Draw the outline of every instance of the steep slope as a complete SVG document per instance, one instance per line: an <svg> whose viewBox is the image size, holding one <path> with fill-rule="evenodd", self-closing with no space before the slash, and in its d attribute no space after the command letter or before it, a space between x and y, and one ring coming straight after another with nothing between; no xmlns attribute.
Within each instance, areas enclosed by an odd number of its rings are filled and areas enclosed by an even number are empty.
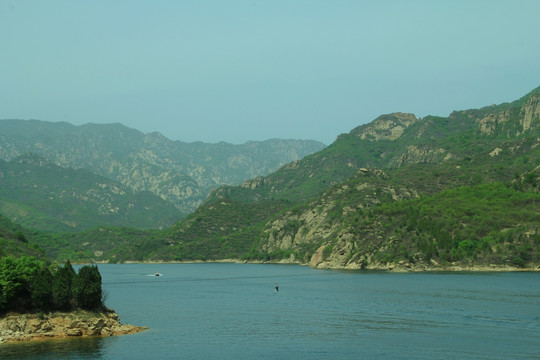
<svg viewBox="0 0 540 360"><path fill-rule="evenodd" d="M19 257L24 255L27 256L33 256L40 259L45 259L45 255L43 250L39 246L34 243L29 243L27 234L25 235L28 231L21 226L14 223L6 217L0 214L0 258L4 256L10 256Z"/></svg>
<svg viewBox="0 0 540 360"><path fill-rule="evenodd" d="M537 238L538 230L534 225L540 218L536 207L540 159L539 88L514 103L452 113L449 118L433 117L418 119L410 114L399 113L382 116L341 136L329 147L302 160L287 165L266 177L259 177L236 187L223 187L213 192L208 202L197 210L199 218L213 218L204 215L224 211L234 202L238 210L252 208L261 202L280 203L275 209L281 213L266 213L257 225L232 222L226 230L209 220L197 241L214 244L204 256L208 258L242 256L247 259L272 260L288 259L292 261L311 262L312 266L341 268L390 267L415 261L419 267L435 266L431 261L445 263L487 264L489 259L499 265L528 266L539 262ZM423 237L410 235L425 232L425 228L412 222L404 236L402 224L409 224L412 214L424 211L419 199L429 196L430 205L449 197L446 191L466 186L448 205L456 211L463 211L457 205L481 202L486 196L494 198L493 204L474 209L474 218L462 225L476 230L465 234L448 219L453 213L438 214L452 236L449 243L432 243L438 250L429 257L413 257L425 249ZM195 229L192 222L181 222L169 236L171 246L188 248L187 243L196 243L191 234ZM474 226L478 219L495 216L488 208L500 204L507 209L508 217L497 226ZM489 242L492 253L500 250L499 256L487 257L487 245L478 245L487 236L495 236L489 232L504 232L508 228L517 229L499 245ZM407 202L414 211L397 210L402 226L390 221L384 207L388 204ZM231 244L240 238L250 238L251 242L224 251L222 244ZM474 251L458 252L469 241ZM399 253L394 247L404 245L408 252ZM531 215L524 221L520 221L523 210ZM518 200L504 203L505 196ZM184 253L185 260L194 254Z"/></svg>
<svg viewBox="0 0 540 360"><path fill-rule="evenodd" d="M147 190L174 204L185 215L193 211L206 197L211 189L226 184L236 185L247 179L261 175L265 175L282 165L322 149L324 145L316 141L286 140L273 139L261 142L248 142L242 145L234 145L225 143L207 144L201 142L191 143L170 140L158 133L145 134L118 124L88 124L81 126L76 126L66 123L53 123L34 120L1 120L0 125L0 158L8 161L22 154L30 152L38 154L63 167L83 168L100 175L119 182L136 192Z"/></svg>
<svg viewBox="0 0 540 360"><path fill-rule="evenodd" d="M156 228L168 226L180 218L178 210L171 204L148 192L133 193L130 189L114 181L93 174L83 169L62 168L37 155L27 153L8 162L0 160L0 212L14 221L31 228L52 231L78 231L101 225L129 226L137 228Z"/></svg>
<svg viewBox="0 0 540 360"><path fill-rule="evenodd" d="M516 139L534 137L540 127L538 118L540 111L540 87L516 101L475 110L455 111L447 118L431 116L420 119L411 114L398 113L383 115L369 123L353 129L350 133L340 135L335 142L326 148L301 160L286 165L270 175L247 181L240 187L225 187L218 190L215 195L251 200L277 198L293 201L304 201L318 195L331 186L342 182L362 168L392 169L411 164L444 163L450 161L468 161L471 156L480 152L494 151L494 156L504 149L512 147L511 143Z"/></svg>
<svg viewBox="0 0 540 360"><path fill-rule="evenodd" d="M456 178L445 184L437 183L437 178L447 176L440 167L427 165L422 167L415 167L415 172L368 170L361 171L344 183L329 190L321 197L310 203L276 218L267 224L261 236L263 240L255 257L264 258L266 254L294 254L292 259L322 268L376 269L393 268L399 264L409 268L424 269L433 267L457 265L505 265L534 267L540 263L540 197L537 184L540 174L540 167L505 184L484 178L481 185L471 185L478 182L478 177L483 171L462 174L462 179ZM434 180L432 185L413 186ZM430 178L430 173L438 174L436 179ZM500 177L501 173L494 172L494 178ZM458 187L454 186L465 183L470 185Z"/></svg>

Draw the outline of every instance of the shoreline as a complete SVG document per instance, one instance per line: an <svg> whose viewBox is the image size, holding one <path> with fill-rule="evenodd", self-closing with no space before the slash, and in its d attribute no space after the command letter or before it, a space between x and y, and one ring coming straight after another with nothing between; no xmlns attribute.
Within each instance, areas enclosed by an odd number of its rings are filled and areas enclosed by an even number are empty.
<svg viewBox="0 0 540 360"><path fill-rule="evenodd" d="M494 264L482 265L466 265L455 263L449 266L428 264L412 264L401 262L397 264L385 264L369 265L365 267L355 266L341 266L328 262L322 262L312 266L308 263L304 263L287 259L277 261L245 260L231 258L229 259L206 260L168 261L161 261L157 260L147 261L137 261L131 260L120 263L110 263L119 265L126 264L194 264L217 263L254 264L267 264L308 266L314 269L329 270L334 270L363 271L367 272L374 271L383 271L396 273L419 272L540 272L540 264L535 264L525 267L520 267L505 265ZM100 261L98 262L93 262L93 264L111 264L107 261ZM88 264L90 263L75 263L78 265Z"/></svg>
<svg viewBox="0 0 540 360"><path fill-rule="evenodd" d="M117 313L111 310L99 311L76 310L71 312L31 313L8 313L0 318L0 344L33 341L39 341L66 338L95 337L103 337L134 334L148 329L149 327L121 324Z"/></svg>

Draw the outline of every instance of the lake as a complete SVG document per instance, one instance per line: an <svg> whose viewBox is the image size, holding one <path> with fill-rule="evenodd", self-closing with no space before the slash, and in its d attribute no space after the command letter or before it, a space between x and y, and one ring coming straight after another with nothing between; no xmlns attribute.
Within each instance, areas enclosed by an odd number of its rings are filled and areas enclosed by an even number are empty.
<svg viewBox="0 0 540 360"><path fill-rule="evenodd" d="M149 330L136 334L116 337L58 340L0 345L0 359L293 359L540 359L540 273L403 273L326 271L291 265L242 264L211 263L207 264L99 264L107 306L117 311L123 323L148 326ZM160 277L150 276L156 272L162 273ZM277 283L280 287L277 293L274 288Z"/></svg>

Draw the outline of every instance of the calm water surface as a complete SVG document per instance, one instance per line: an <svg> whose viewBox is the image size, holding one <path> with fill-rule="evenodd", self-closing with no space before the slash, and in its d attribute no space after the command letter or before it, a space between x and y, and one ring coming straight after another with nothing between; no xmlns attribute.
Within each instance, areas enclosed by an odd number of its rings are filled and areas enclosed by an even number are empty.
<svg viewBox="0 0 540 360"><path fill-rule="evenodd" d="M118 312L123 323L150 326L149 330L133 335L104 338L54 340L35 343L0 345L0 359L267 359L535 359L540 359L540 273L435 273L393 274L389 273L324 271L289 265L225 264L126 264L122 265L99 265L107 298L105 303ZM162 273L161 277L148 276L156 272ZM275 283L279 283L279 292L274 291Z"/></svg>

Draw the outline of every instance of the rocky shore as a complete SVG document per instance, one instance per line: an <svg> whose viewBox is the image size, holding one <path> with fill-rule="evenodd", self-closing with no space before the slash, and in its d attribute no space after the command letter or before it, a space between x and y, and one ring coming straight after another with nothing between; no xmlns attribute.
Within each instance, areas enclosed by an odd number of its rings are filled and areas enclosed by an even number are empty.
<svg viewBox="0 0 540 360"><path fill-rule="evenodd" d="M92 336L110 336L136 333L148 329L145 327L121 324L117 313L110 310L98 312L93 312L81 310L73 312L60 312L28 314L19 314L9 313L0 319L0 343L24 341L39 340L54 338Z"/></svg>
<svg viewBox="0 0 540 360"><path fill-rule="evenodd" d="M293 265L308 266L315 269L338 270L358 270L375 271L402 272L540 272L540 264L536 263L531 263L523 267L499 264L466 264L454 262L442 265L433 260L428 263L410 263L406 261L400 261L397 263L374 263L367 265L361 263L355 262L344 264L338 261L323 261L315 255L309 263L301 262L293 258L267 261L259 260L246 260L231 258L227 259L209 260L175 261L125 261L126 264L176 264L205 263L272 264L288 264Z"/></svg>

